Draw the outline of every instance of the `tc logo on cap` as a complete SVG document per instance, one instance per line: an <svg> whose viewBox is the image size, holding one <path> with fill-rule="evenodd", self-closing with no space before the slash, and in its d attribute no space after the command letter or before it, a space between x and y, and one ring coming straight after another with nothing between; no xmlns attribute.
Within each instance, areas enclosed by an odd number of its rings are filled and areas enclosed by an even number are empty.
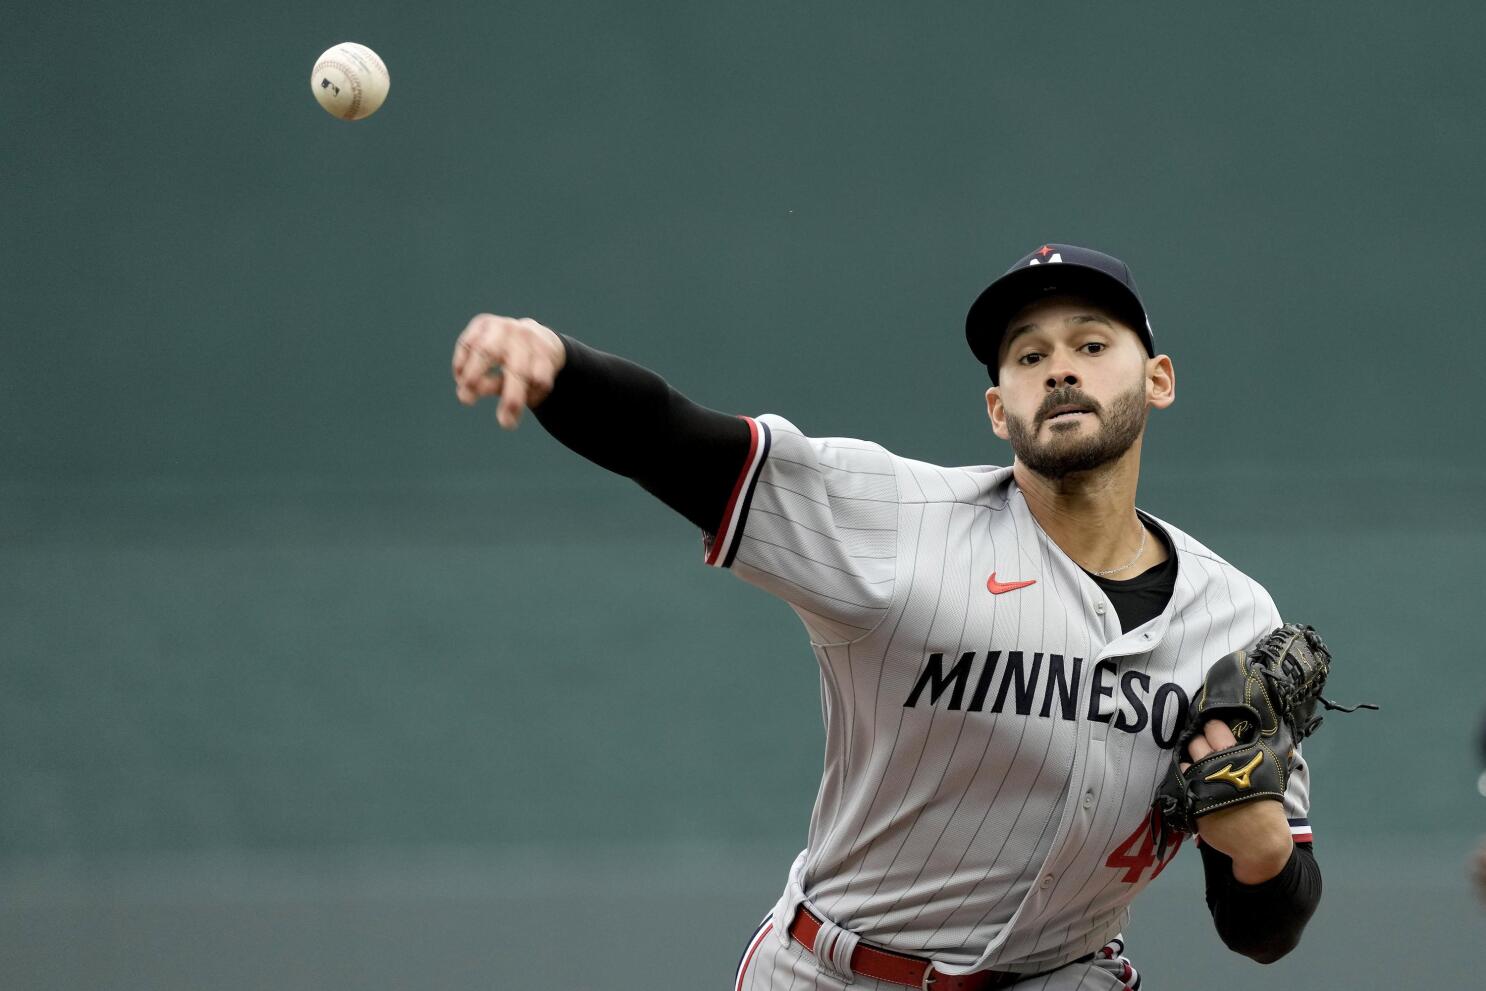
<svg viewBox="0 0 1486 991"><path fill-rule="evenodd" d="M966 318L966 337L974 356L988 368L992 382L996 384L1000 344L1009 322L1027 303L1058 293L1082 298L1105 308L1137 334L1150 357L1156 355L1148 317L1127 266L1118 259L1095 250L1068 243L1046 243L1012 263L1010 269L984 289L971 306Z"/></svg>

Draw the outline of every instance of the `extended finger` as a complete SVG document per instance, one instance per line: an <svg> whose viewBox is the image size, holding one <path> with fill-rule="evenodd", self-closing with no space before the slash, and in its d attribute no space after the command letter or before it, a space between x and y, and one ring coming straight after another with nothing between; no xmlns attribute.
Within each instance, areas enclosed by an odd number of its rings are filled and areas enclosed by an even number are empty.
<svg viewBox="0 0 1486 991"><path fill-rule="evenodd" d="M1188 746L1188 753L1193 762L1200 761L1215 750L1208 742L1204 735L1197 735L1191 741Z"/></svg>
<svg viewBox="0 0 1486 991"><path fill-rule="evenodd" d="M473 406L482 398L500 395L504 384L504 377L500 372L495 372L477 380L473 386L457 385L456 390L458 400L465 405Z"/></svg>
<svg viewBox="0 0 1486 991"><path fill-rule="evenodd" d="M518 426L522 411L525 407L528 392L526 382L520 377L509 370L504 373L504 384L497 412L497 420L504 429L513 430Z"/></svg>
<svg viewBox="0 0 1486 991"><path fill-rule="evenodd" d="M488 378L488 372L477 375L467 375L463 372L471 372L489 368L488 359L470 348L471 357L465 360L465 366L460 375L456 376L455 382L456 394L459 401L467 405L473 405L483 393L483 387Z"/></svg>
<svg viewBox="0 0 1486 991"><path fill-rule="evenodd" d="M477 337L473 336L467 338L463 338L456 343L452 361L452 373L456 382L461 381L467 366L469 362L480 360L475 348Z"/></svg>
<svg viewBox="0 0 1486 991"><path fill-rule="evenodd" d="M471 360L479 360L474 349L479 334L467 329L456 343L452 361L453 376L456 386L463 387L466 382L466 374Z"/></svg>
<svg viewBox="0 0 1486 991"><path fill-rule="evenodd" d="M503 384L497 417L503 427L513 430L518 423L530 396L530 372L532 361L532 349L521 335L515 335L507 341L501 369Z"/></svg>
<svg viewBox="0 0 1486 991"><path fill-rule="evenodd" d="M488 314L482 314L473 325L473 331L468 338L470 359L462 370L462 374L469 380L484 374L492 364L502 363L511 337L509 322L503 318Z"/></svg>
<svg viewBox="0 0 1486 991"><path fill-rule="evenodd" d="M478 382L489 374L490 370L501 362L501 350L493 334L484 331L470 340L467 355L458 377L459 384L464 388L473 391Z"/></svg>
<svg viewBox="0 0 1486 991"><path fill-rule="evenodd" d="M504 375L498 371L479 380L475 386L471 394L474 399L492 396L499 396L502 392L504 385Z"/></svg>
<svg viewBox="0 0 1486 991"><path fill-rule="evenodd" d="M463 363L468 353L468 344L467 337L469 331L467 327L456 340L451 357L451 375L458 382Z"/></svg>
<svg viewBox="0 0 1486 991"><path fill-rule="evenodd" d="M1204 735L1208 743L1214 751L1228 749L1237 745L1237 739L1232 730L1226 722L1214 719L1207 722L1204 727Z"/></svg>
<svg viewBox="0 0 1486 991"><path fill-rule="evenodd" d="M451 361L452 371L455 381L459 380L465 364L471 355L473 343L480 335L489 321L488 315L480 314L470 320L457 338Z"/></svg>

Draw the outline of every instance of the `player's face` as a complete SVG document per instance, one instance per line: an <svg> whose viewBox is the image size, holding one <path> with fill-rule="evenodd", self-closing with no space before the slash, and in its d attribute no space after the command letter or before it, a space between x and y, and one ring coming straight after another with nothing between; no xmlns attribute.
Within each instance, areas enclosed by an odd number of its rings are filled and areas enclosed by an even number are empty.
<svg viewBox="0 0 1486 991"><path fill-rule="evenodd" d="M1122 457L1141 438L1150 406L1165 407L1174 399L1174 382L1168 357L1149 358L1137 334L1104 309L1075 297L1052 297L1025 308L1010 323L1002 349L998 386L987 391L988 409L996 434L1010 442L1017 458L1030 469L1052 480L1092 470Z"/></svg>

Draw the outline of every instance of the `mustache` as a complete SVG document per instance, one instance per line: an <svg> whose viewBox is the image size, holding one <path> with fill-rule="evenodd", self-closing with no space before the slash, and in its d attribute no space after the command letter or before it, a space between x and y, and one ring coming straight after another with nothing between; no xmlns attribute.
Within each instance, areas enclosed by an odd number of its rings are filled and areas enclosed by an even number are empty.
<svg viewBox="0 0 1486 991"><path fill-rule="evenodd" d="M1102 416L1102 406L1095 400L1075 387L1065 385L1057 388L1046 396L1036 413L1034 419L1037 424L1042 423L1055 408L1065 405L1078 405Z"/></svg>

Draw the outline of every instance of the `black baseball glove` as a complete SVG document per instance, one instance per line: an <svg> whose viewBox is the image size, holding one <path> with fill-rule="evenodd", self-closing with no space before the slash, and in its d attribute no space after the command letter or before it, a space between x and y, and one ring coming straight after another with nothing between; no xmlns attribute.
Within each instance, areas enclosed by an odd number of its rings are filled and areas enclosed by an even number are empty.
<svg viewBox="0 0 1486 991"><path fill-rule="evenodd" d="M1332 658L1312 627L1287 624L1262 637L1252 649L1235 651L1219 660L1207 673L1176 746L1168 774L1156 793L1151 816L1152 835L1163 855L1169 833L1196 833L1198 818L1227 807L1259 799L1282 800L1288 782L1295 745L1315 731L1323 720L1316 712L1317 705L1348 712L1373 705L1342 707L1321 696ZM1238 745L1212 753L1182 770L1181 765L1189 761L1188 745L1213 718L1225 721L1233 732Z"/></svg>

